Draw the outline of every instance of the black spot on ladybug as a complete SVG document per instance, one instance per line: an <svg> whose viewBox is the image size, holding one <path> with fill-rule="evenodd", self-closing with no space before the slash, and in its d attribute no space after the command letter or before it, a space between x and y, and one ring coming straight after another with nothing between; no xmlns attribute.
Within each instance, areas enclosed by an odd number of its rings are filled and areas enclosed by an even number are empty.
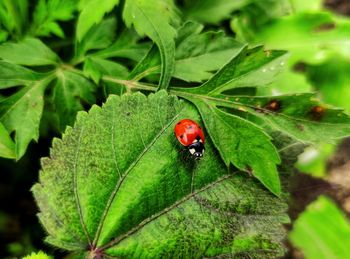
<svg viewBox="0 0 350 259"><path fill-rule="evenodd" d="M192 129L193 127L194 126L191 125L187 126L187 129Z"/></svg>
<svg viewBox="0 0 350 259"><path fill-rule="evenodd" d="M183 137L183 135L180 135L181 140Z"/></svg>
<svg viewBox="0 0 350 259"><path fill-rule="evenodd" d="M281 108L281 106L280 101L275 100L271 100L270 102L265 105L265 109L275 112L279 111Z"/></svg>
<svg viewBox="0 0 350 259"><path fill-rule="evenodd" d="M198 127L199 129L203 129L199 126Z"/></svg>
<svg viewBox="0 0 350 259"><path fill-rule="evenodd" d="M319 105L312 107L309 113L312 119L317 121L321 120L324 115L325 111L325 108L321 106L317 106Z"/></svg>
<svg viewBox="0 0 350 259"><path fill-rule="evenodd" d="M180 125L181 123L182 122L178 122L177 125Z"/></svg>

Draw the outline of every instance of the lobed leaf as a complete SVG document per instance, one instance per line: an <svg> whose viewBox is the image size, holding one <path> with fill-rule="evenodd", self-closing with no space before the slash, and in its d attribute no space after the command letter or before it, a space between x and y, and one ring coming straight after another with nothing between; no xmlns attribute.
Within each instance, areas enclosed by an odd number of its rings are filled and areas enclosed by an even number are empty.
<svg viewBox="0 0 350 259"><path fill-rule="evenodd" d="M175 29L171 26L171 22L175 19L175 13L173 4L171 0L126 0L123 12L123 17L127 26L135 25L134 26L137 32L141 35L146 35L156 43L158 47L161 59L161 74L159 82L159 88L166 89L170 81L175 65L175 43L174 39L176 35Z"/></svg>
<svg viewBox="0 0 350 259"><path fill-rule="evenodd" d="M15 150L16 158L19 159L24 154L27 147L31 140L33 139L37 141L39 136L39 126L44 103L44 90L53 78L51 75L40 80L36 81L31 85L25 86L16 93L0 101L0 121L10 133L15 131Z"/></svg>
<svg viewBox="0 0 350 259"><path fill-rule="evenodd" d="M186 22L178 31L178 36L176 40L175 69L173 75L173 77L189 82L201 82L211 77L213 72L217 71L233 57L238 54L243 46L232 38L226 36L222 31L216 32L202 32L203 26L197 23L191 22ZM133 70L129 77L136 81L148 75L160 72L160 60L159 55L154 47L148 54Z"/></svg>
<svg viewBox="0 0 350 259"><path fill-rule="evenodd" d="M228 170L216 153L209 138L206 143L206 154L200 162L186 159L186 154L181 152L183 148L174 136L173 129L178 120L185 118L191 118L201 123L199 114L190 104L179 101L176 97L167 95L164 90L146 97L139 93L130 95L110 96L102 108L95 106L87 113L79 113L74 127L67 129L61 140L55 139L50 157L43 159L39 182L32 188L40 210L39 218L49 234L47 242L61 248L89 256L105 255L127 258L149 258L174 256L181 258L199 258L215 256L264 256L271 257L280 256L285 252L282 245L283 233L281 223L289 221L285 214L286 203L272 195L251 178Z"/></svg>
<svg viewBox="0 0 350 259"><path fill-rule="evenodd" d="M227 166L231 163L241 170L246 171L253 175L263 183L270 191L278 196L281 192L281 187L276 165L280 163L280 159L276 149L271 142L271 137L264 133L263 130L252 123L238 116L232 115L222 111L206 102L194 99L190 99L200 111L202 118L213 142Z"/></svg>

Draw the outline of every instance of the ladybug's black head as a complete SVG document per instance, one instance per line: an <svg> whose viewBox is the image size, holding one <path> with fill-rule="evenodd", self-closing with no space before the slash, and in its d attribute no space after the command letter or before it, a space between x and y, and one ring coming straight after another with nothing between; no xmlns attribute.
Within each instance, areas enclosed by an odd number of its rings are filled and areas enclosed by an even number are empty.
<svg viewBox="0 0 350 259"><path fill-rule="evenodd" d="M204 146L202 142L198 141L197 141L188 146L188 149L192 156L197 160L201 159L203 157L204 151Z"/></svg>

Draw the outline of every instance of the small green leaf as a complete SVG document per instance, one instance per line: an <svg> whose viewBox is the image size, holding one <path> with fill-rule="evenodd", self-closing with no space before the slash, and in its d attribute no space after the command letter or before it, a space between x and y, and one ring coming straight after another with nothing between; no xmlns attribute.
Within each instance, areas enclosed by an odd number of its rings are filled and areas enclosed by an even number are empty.
<svg viewBox="0 0 350 259"><path fill-rule="evenodd" d="M300 249L308 259L331 258L350 258L350 223L344 214L328 197L320 196L317 200L310 204L304 212L299 217L294 224L292 232L290 234L290 239L294 245Z"/></svg>
<svg viewBox="0 0 350 259"><path fill-rule="evenodd" d="M239 169L252 174L258 179L274 194L280 195L281 191L281 187L276 165L280 163L280 159L275 147L271 142L271 139L263 130L252 123L239 117L224 112L215 107L211 104L194 99L190 100L196 105L200 112L203 120L213 142L227 166L231 163Z"/></svg>
<svg viewBox="0 0 350 259"><path fill-rule="evenodd" d="M75 119L77 112L84 109L82 103L91 104L95 103L94 90L95 92L95 85L93 84L83 76L79 74L73 72L67 71L62 71L60 70L56 72L57 76L57 80L56 84L54 88L54 94L53 99L56 110L58 115L60 128L63 131L67 125L72 125Z"/></svg>
<svg viewBox="0 0 350 259"><path fill-rule="evenodd" d="M35 66L46 65L57 65L59 62L59 57L46 46L43 42L38 39L34 38L27 38L22 41L18 43L4 43L0 45L0 58L8 62L21 65Z"/></svg>
<svg viewBox="0 0 350 259"><path fill-rule="evenodd" d="M0 157L9 158L15 158L15 145L12 140L9 134L1 122L0 124Z"/></svg>
<svg viewBox="0 0 350 259"><path fill-rule="evenodd" d="M52 34L62 38L65 36L63 31L57 22L58 21L67 21L75 17L73 15L77 8L77 0L39 0L38 4L37 4L33 14L33 22L30 29L31 35L36 36L49 36Z"/></svg>
<svg viewBox="0 0 350 259"><path fill-rule="evenodd" d="M81 0L79 4L80 12L77 27L77 37L78 41L81 41L85 35L93 25L98 24L102 20L104 15L112 10L119 2L119 0L106 0L102 1L98 0Z"/></svg>
<svg viewBox="0 0 350 259"><path fill-rule="evenodd" d="M147 52L150 48L150 44L147 42L143 43L139 43L138 40L140 40L139 36L134 31L129 29L130 30L125 30L121 33L113 44L106 48L90 54L100 58L112 58L117 57L130 59L134 61L139 62L142 58Z"/></svg>
<svg viewBox="0 0 350 259"><path fill-rule="evenodd" d="M139 93L130 95L110 96L102 108L95 106L88 113L82 112L78 114L77 120L73 128L68 127L61 140L54 139L50 157L43 159L40 180L32 189L40 210L39 217L49 235L46 241L57 247L93 257L97 254L125 258L157 258L161 257L196 258L219 256L235 257L240 255L276 257L284 254L282 223L288 222L285 212L286 204L280 199L269 193L251 178L237 172L228 171L225 165L218 156L209 137L206 142L206 154L200 162L189 158L174 136L173 129L178 120L185 118L191 118L202 124L199 114L193 106L168 95L164 90L146 97Z"/></svg>
<svg viewBox="0 0 350 259"><path fill-rule="evenodd" d="M116 19L113 17L104 20L98 24L93 26L80 42L77 43L76 52L76 57L84 57L89 50L98 49L104 49L108 47L113 41L115 37L116 27L116 23L117 23Z"/></svg>
<svg viewBox="0 0 350 259"><path fill-rule="evenodd" d="M190 1L186 1L186 4L183 10L188 21L189 20L194 20L205 23L216 24L225 19L229 18L232 12L239 9L253 1L251 0L234 0L236 1L218 0L214 1L210 0L192 0Z"/></svg>
<svg viewBox="0 0 350 259"><path fill-rule="evenodd" d="M123 13L123 17L128 27L132 26L133 24L137 32L141 35L146 35L150 38L157 44L160 54L162 64L161 65L161 76L159 82L159 86L162 90L167 88L174 70L175 62L175 43L174 39L176 35L176 31L170 24L176 17L173 4L171 0L126 0L126 1Z"/></svg>
<svg viewBox="0 0 350 259"><path fill-rule="evenodd" d="M284 69L283 65L285 61L286 56L284 51L268 51L270 50L263 51L261 47L256 47L248 50L246 46L238 55L234 57L216 74L209 80L199 87L193 88L188 88L188 92L199 94L206 94L213 95L221 92L240 87L252 87L265 85L271 83L279 72Z"/></svg>
<svg viewBox="0 0 350 259"><path fill-rule="evenodd" d="M89 57L85 60L84 67L84 72L87 76L92 78L95 83L98 83L101 78L103 75L108 76L113 76L117 77L121 79L126 78L128 74L128 69L124 66L118 63L104 59L97 58L98 57L93 57Z"/></svg>
<svg viewBox="0 0 350 259"><path fill-rule="evenodd" d="M13 86L24 85L32 84L35 81L45 76L45 74L43 74L37 73L31 70L21 66L6 62L0 60L0 89L3 89L8 88Z"/></svg>
<svg viewBox="0 0 350 259"><path fill-rule="evenodd" d="M9 132L15 131L15 149L16 159L19 159L24 154L27 147L31 140L33 139L37 142L39 135L39 126L43 108L44 100L44 90L53 78L53 76L49 76L47 77L35 82L31 85L23 87L21 90L11 96L0 101L0 120Z"/></svg>

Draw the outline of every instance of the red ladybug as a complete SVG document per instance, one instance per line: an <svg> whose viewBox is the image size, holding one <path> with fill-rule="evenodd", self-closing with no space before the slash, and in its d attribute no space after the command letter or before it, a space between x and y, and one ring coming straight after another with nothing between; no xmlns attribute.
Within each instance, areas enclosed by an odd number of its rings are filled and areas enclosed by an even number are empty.
<svg viewBox="0 0 350 259"><path fill-rule="evenodd" d="M189 119L183 119L176 124L174 130L176 136L180 143L187 148L193 157L197 160L198 160L203 156L204 152L204 147L205 139L203 131L199 125L194 121Z"/></svg>

